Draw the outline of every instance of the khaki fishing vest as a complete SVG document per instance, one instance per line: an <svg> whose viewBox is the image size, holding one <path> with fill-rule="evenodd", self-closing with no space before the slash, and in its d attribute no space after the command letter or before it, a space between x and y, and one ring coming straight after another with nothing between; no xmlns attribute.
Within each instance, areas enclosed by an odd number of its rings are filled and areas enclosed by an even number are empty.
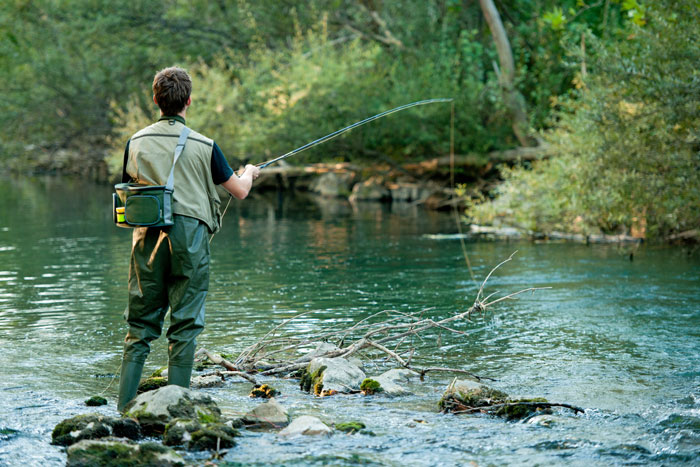
<svg viewBox="0 0 700 467"><path fill-rule="evenodd" d="M183 152L175 165L174 174L173 213L195 218L204 222L212 233L218 231L220 224L220 200L212 179L211 168L213 142L214 141L192 130L188 138ZM129 154L126 170L135 183L150 185L165 185L173 163L174 152L183 124L175 120L161 120L141 130L132 136L129 145Z"/></svg>

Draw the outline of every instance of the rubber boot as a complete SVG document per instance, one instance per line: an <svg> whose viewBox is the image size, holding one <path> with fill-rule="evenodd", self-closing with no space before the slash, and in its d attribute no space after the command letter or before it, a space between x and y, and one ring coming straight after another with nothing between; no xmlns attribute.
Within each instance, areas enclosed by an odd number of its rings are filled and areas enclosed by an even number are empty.
<svg viewBox="0 0 700 467"><path fill-rule="evenodd" d="M168 385L177 385L189 389L192 370L192 365L168 365Z"/></svg>
<svg viewBox="0 0 700 467"><path fill-rule="evenodd" d="M121 370L118 403L117 408L120 413L123 413L125 407L136 395L144 364L144 362L123 360Z"/></svg>

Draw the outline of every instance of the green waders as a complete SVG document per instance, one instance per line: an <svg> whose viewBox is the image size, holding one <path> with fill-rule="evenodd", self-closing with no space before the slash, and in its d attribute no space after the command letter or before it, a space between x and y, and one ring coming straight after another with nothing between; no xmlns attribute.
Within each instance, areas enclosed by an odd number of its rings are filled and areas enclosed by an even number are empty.
<svg viewBox="0 0 700 467"><path fill-rule="evenodd" d="M165 315L170 306L170 325L166 334L169 342L168 383L189 388L197 337L204 328L204 308L209 282L209 253L208 230L205 224L194 218L176 215L173 227L161 228L138 228L134 230L129 276L129 302L124 316L129 326L125 341L120 381L118 410L122 411L128 402L135 397L145 360L150 352L150 342L161 335Z"/></svg>

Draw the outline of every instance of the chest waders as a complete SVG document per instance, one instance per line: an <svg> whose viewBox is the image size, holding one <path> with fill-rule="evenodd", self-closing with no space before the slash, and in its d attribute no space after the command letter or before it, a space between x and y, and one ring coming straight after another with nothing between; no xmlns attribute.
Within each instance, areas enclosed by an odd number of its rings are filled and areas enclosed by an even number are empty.
<svg viewBox="0 0 700 467"><path fill-rule="evenodd" d="M209 282L209 258L208 227L198 219L175 214L173 226L154 228L143 227L134 229L129 271L128 305L124 315L129 327L125 340L120 379L118 410L122 412L129 401L135 397L145 361L150 351L150 343L161 335L166 313L170 307L170 325L166 334L168 341L168 383L189 388L197 337L204 328L204 308Z"/></svg>

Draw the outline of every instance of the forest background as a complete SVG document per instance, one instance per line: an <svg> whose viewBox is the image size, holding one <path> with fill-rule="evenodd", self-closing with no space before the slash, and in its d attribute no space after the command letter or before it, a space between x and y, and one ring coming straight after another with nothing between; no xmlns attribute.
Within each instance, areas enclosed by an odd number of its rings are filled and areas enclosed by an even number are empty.
<svg viewBox="0 0 700 467"><path fill-rule="evenodd" d="M194 80L193 104L187 123L216 140L233 165L265 160L368 116L408 102L435 97L452 97L455 101L455 153L476 155L481 168L457 167L456 175L467 220L540 232L616 233L634 231L649 239L699 238L700 212L700 0L480 0L312 0L304 2L284 0L11 0L0 3L0 68L5 89L0 117L0 167L17 172L58 172L110 179L120 172L124 144L133 131L153 121L158 113L151 100L150 82L156 70L175 64L187 68ZM348 161L370 167L378 161L396 164L414 163L450 154L450 112L446 105L434 105L398 114L295 157L294 163ZM497 165L498 183L476 183L495 162L494 153L524 146L537 147L536 156ZM512 53L511 71L485 14L487 5L496 9Z"/></svg>

